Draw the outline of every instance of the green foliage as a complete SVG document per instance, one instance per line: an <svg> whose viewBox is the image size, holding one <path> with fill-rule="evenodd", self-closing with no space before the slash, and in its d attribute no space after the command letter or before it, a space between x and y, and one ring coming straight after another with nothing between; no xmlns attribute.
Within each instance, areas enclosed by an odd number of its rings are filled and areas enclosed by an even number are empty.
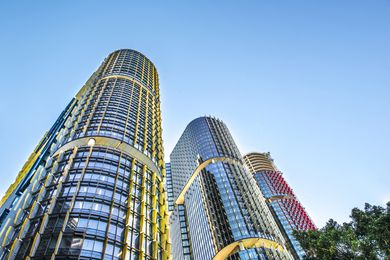
<svg viewBox="0 0 390 260"><path fill-rule="evenodd" d="M348 223L339 224L331 218L322 229L307 231L294 231L295 236L306 253L306 259L359 259L390 259L390 201L385 209L379 206L373 206L366 203L364 210L354 208L350 216L352 220Z"/></svg>

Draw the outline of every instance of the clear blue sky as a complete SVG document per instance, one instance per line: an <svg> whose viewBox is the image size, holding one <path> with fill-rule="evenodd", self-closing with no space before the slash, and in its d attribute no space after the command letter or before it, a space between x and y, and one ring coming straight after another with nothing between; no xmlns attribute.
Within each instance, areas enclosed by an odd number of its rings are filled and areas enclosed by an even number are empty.
<svg viewBox="0 0 390 260"><path fill-rule="evenodd" d="M280 169L316 223L320 228L330 218L347 222L351 207L363 207L364 202L383 205L390 197L390 0L263 1L158 1L145 5L129 1L82 1L9 1L0 5L0 89L0 141L2 149L0 159L0 193L4 193L37 143L72 97L111 51L121 48L131 48L142 52L154 62L160 74L165 150L168 156L187 124L196 117L203 115L215 115L226 122L243 154L252 151L270 151Z"/></svg>

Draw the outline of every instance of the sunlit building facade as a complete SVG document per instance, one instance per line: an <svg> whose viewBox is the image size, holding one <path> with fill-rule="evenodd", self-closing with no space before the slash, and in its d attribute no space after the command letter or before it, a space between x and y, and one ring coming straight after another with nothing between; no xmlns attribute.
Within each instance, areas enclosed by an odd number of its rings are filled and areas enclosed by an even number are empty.
<svg viewBox="0 0 390 260"><path fill-rule="evenodd" d="M149 59L137 51L125 49L111 53L83 87L65 111L48 141L44 138L42 147L38 146L2 201L2 212L6 212L1 220L0 238L1 243L0 254L1 259L170 259L168 208L165 186L165 167L163 156L159 87L157 70Z"/></svg>
<svg viewBox="0 0 390 260"><path fill-rule="evenodd" d="M312 230L316 228L314 224L305 210L282 175L282 174L275 166L269 153L251 153L244 156L244 161L247 166L253 175L265 198L268 205L286 240L290 250L294 255L295 258L303 259L305 254L303 249L293 235L293 230L298 230L303 231Z"/></svg>
<svg viewBox="0 0 390 260"><path fill-rule="evenodd" d="M3 225L8 226L13 218L15 213L14 207L34 179L34 173L45 165L46 162L58 141L58 133L65 127L65 123L77 102L75 97L67 106L50 129L50 130L46 132L44 136L34 150L18 174L14 183L10 186L1 200L0 205L0 230L3 231L6 229L2 229Z"/></svg>
<svg viewBox="0 0 390 260"><path fill-rule="evenodd" d="M244 166L242 158L226 125L220 120L210 117L201 117L192 121L187 127L179 140L170 156L170 173L172 179L173 199L175 206L170 218L171 228L172 253L173 259L292 259L292 256L286 248L284 239L278 228L252 175Z"/></svg>

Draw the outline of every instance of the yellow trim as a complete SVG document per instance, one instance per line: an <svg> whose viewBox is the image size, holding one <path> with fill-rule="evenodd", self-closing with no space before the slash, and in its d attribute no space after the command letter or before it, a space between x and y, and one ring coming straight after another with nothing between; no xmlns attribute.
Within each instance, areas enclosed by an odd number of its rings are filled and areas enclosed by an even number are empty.
<svg viewBox="0 0 390 260"><path fill-rule="evenodd" d="M132 85L129 101L129 105L127 110L126 119L124 130L124 134L123 138L129 138L126 136L129 131L130 134L131 130L127 128L129 124L128 123L131 116L130 117L131 105L132 102L135 86L134 82L131 83L134 85Z"/></svg>
<svg viewBox="0 0 390 260"><path fill-rule="evenodd" d="M178 205L183 204L184 204L184 201L185 195L188 190L195 179L201 171L209 165L214 163L221 162L227 162L235 164L240 164L241 166L241 161L238 160L233 158L227 157L215 157L208 159L200 164L194 171L190 178L188 180L186 184L183 188L175 203Z"/></svg>
<svg viewBox="0 0 390 260"><path fill-rule="evenodd" d="M18 186L20 183L31 169L34 163L38 158L41 154L42 150L45 145L42 145L42 148L38 151L37 152L34 148L34 151L28 158L26 162L23 166L21 171L18 174L13 184L10 185L5 194L2 198L0 202L0 207L4 206L3 205ZM42 141L43 141L47 134L46 133L37 146L38 148Z"/></svg>
<svg viewBox="0 0 390 260"><path fill-rule="evenodd" d="M120 51L114 55L111 55L88 80L77 94L75 102L80 101L72 111L79 110L77 118L73 115L67 120L66 125L71 118L74 122L73 126L67 125L71 130L70 136L73 136L82 118L85 114L86 109L91 103L92 98L97 91L97 88L101 82L104 83L103 89L96 97L100 99L104 90L107 86L107 82L102 82L111 78L117 79L124 79L130 81L133 85L128 111L128 116L131 109L131 100L137 96L133 93L135 88L139 89L139 102L136 130L134 141L135 144L140 133L138 128L141 118L140 119L141 104L145 101L146 106L145 125L144 133L145 137L141 147L145 150L147 146L149 128L147 124L152 124L152 151L153 157L150 158L134 147L119 140L108 137L94 136L95 144L120 150L123 154L127 154L143 164L142 199L142 217L141 221L146 224L145 204L146 188L146 168L151 171L153 175L152 194L152 203L154 207L152 215L153 251L153 258L157 258L159 247L157 236L160 231L161 237L162 259L170 259L170 248L166 193L163 186L165 173L163 157L161 121L161 114L159 100L157 71L154 66L147 58L142 55L137 57L137 63L142 62L142 71L136 70L137 75L141 75L141 79L134 78L122 75L112 75L99 78L99 76L108 73L113 73L114 64L118 62ZM11 254L20 240L22 234L27 227L31 217L35 215L36 211L39 206L39 202L48 183L53 176L49 172L46 176L46 181L40 188L39 196L33 201L32 209L23 222L21 231L12 246ZM67 143L52 154L51 158L69 149L73 149L73 154L69 157L67 165L71 165L73 158L79 147L84 146L88 146L88 142L91 137L84 137ZM26 259L30 259L34 255L36 250L35 246L39 244L42 230L45 226L48 219L47 217L52 211L55 205L56 196L53 196L49 210L44 217L39 230L34 236L33 247L30 251ZM124 260L129 252L129 240L128 235L130 231L128 226L131 203L133 179L131 179L126 223L127 227L125 231L125 247L121 256ZM34 150L22 170L24 175L29 170L24 167L30 167L39 155L41 151ZM69 219L69 214L73 207L75 202L75 197L80 187L80 182L81 178L76 186L76 192L71 201L70 206L64 220L64 228ZM61 242L64 229L62 229L57 239L55 249L51 259L54 259L58 251L59 246ZM157 216L156 204L160 202L161 230L158 229ZM140 257L142 256L143 240L146 234L141 229L141 252ZM87 122L81 131L85 132L91 121L91 116L88 116ZM20 177L20 172L17 179L17 186L24 177ZM20 200L18 203L26 204L28 199L27 195L24 201ZM65 180L68 173L66 168L63 174ZM92 150L92 146L86 162L87 165ZM56 187L60 190L62 184L60 181ZM128 126L128 120L126 120L125 134ZM143 83L145 76L149 84ZM97 100L92 109L96 110ZM149 78L149 72L153 74L153 78ZM85 173L85 166L82 172L82 177ZM15 187L9 187L12 193ZM141 98L146 94L146 101ZM158 150L158 155L157 162L155 157ZM132 174L134 174L134 167L132 167ZM158 179L160 185L156 185ZM157 195L157 189L159 189L159 195ZM149 119L149 112L152 112ZM6 196L3 200L7 200ZM108 66L112 63L113 66ZM143 228L144 224L140 226Z"/></svg>
<svg viewBox="0 0 390 260"><path fill-rule="evenodd" d="M153 249L153 256L152 254L153 259L157 259L158 251L157 232L158 225L157 222L157 202L158 204L156 193L157 187L156 178L156 174L154 171L152 174L152 191L151 189L152 197L152 217L151 222L152 220L152 229Z"/></svg>
<svg viewBox="0 0 390 260"><path fill-rule="evenodd" d="M112 95L114 91L114 87L112 87L109 96L107 103L104 108L104 111L97 129L97 133L100 133L100 130L106 115L107 110L109 106L110 100L111 102ZM91 118L94 114L97 106L99 105L100 101L101 98L104 92L107 87L107 80L104 85L104 89L102 89L99 95L98 99L95 103L93 110L91 113L89 118ZM117 78L114 83L115 86L116 84ZM89 120L88 121L89 123Z"/></svg>
<svg viewBox="0 0 390 260"><path fill-rule="evenodd" d="M98 76L100 72L102 69L102 67L99 67L97 71L92 74L92 75L87 81L84 85L77 93L75 96L75 97L79 102L83 97L83 96L86 92L89 88L90 89L94 81Z"/></svg>
<svg viewBox="0 0 390 260"><path fill-rule="evenodd" d="M141 191L141 195L140 224L139 249L139 260L143 260L145 257L144 247L146 237L145 236L145 227L147 223L146 218L145 210L146 206L145 198L146 190L145 184L146 180L146 169L147 169L146 165L143 165L142 174Z"/></svg>
<svg viewBox="0 0 390 260"><path fill-rule="evenodd" d="M0 246L4 247L8 244L6 243L9 243L10 237L9 239L10 233L14 231L14 227L11 225L9 226L8 226L7 230L3 239L2 245Z"/></svg>
<svg viewBox="0 0 390 260"><path fill-rule="evenodd" d="M113 197L116 192L117 189L118 179L120 175L118 172L121 166L122 158L123 153L121 152L119 157L115 181L113 192ZM108 242L108 236L105 236L103 247L102 255L104 256L105 254ZM109 231L109 227L111 223L112 219L112 214L109 214L106 230L107 234ZM114 207L114 200L113 198L110 207L110 212L112 212L112 210Z"/></svg>
<svg viewBox="0 0 390 260"><path fill-rule="evenodd" d="M15 256L13 254L15 249L17 245L18 244L22 241L21 240L15 239L12 243L10 250L10 252L8 256L7 260L10 260L14 258Z"/></svg>
<svg viewBox="0 0 390 260"><path fill-rule="evenodd" d="M149 115L148 117L149 107L149 95L147 92L146 96L145 107L145 114L144 131L143 149L143 151L146 151L148 142L147 143L148 137L148 121Z"/></svg>
<svg viewBox="0 0 390 260"><path fill-rule="evenodd" d="M226 246L217 253L213 258L213 260L222 260L227 258L234 253L240 250L240 248L246 248L244 249L255 248L266 248L273 249L281 251L286 251L284 247L278 243L274 241L263 238L256 237L254 238L248 238L237 241L235 241L232 243Z"/></svg>
<svg viewBox="0 0 390 260"><path fill-rule="evenodd" d="M277 169L273 163L269 153L250 153L246 155L243 158L245 164L249 169L252 174L256 173L257 172L266 170L277 171Z"/></svg>
<svg viewBox="0 0 390 260"><path fill-rule="evenodd" d="M135 128L134 137L134 146L138 147L142 147L140 146L142 145L138 144L138 140L139 124L139 120L141 111L142 97L142 87L139 92L138 103L138 108L137 112Z"/></svg>
<svg viewBox="0 0 390 260"><path fill-rule="evenodd" d="M159 179L161 179L162 174L160 170L152 160L140 151L132 146L120 140L114 139L109 137L97 136L91 137L85 137L78 139L76 139L68 143L61 147L55 152L53 156L57 155L57 154L65 151L75 147L87 146L88 142L90 138L95 138L95 146L107 146L111 148L117 149L126 154L134 158L137 158L137 161L141 162L147 166L149 170L159 173Z"/></svg>
<svg viewBox="0 0 390 260"><path fill-rule="evenodd" d="M107 87L107 82L108 81L104 82L104 85L100 91L97 98L93 105L93 107L91 112L89 115L83 128L83 133L85 134L87 130L87 129L90 125L91 119L95 112L96 108L97 107L104 92ZM91 95L90 94L87 101L88 105L87 103L83 108L83 115L85 112L85 110L89 105L93 96L96 91L97 87L95 87L92 92ZM99 82L95 85L98 86ZM77 129L75 126L74 129ZM81 116L80 119L82 118ZM100 125L99 128L100 130Z"/></svg>
<svg viewBox="0 0 390 260"><path fill-rule="evenodd" d="M119 52L117 53L112 54L114 55L109 55L109 57L107 61L108 62L103 62L103 64L98 68L103 68L104 66L104 69L102 73L103 75L107 73L107 69L111 66L109 66L112 62L113 58L115 58L115 62L114 62L115 64L119 56ZM112 67L110 71L111 73L112 69Z"/></svg>
<svg viewBox="0 0 390 260"><path fill-rule="evenodd" d="M151 156L155 161L156 153L156 137L157 139L156 132L156 111L155 106L156 108L156 102L155 100L156 98L152 96L153 100L152 105L152 111L153 109L152 116L152 152Z"/></svg>
<svg viewBox="0 0 390 260"><path fill-rule="evenodd" d="M118 79L123 79L131 81L136 83L141 86L141 88L146 90L149 93L153 95L156 95L145 86L144 85L143 83L134 78L127 76L116 74L117 75L112 75L106 76L100 79L99 78L99 82L103 80L114 78Z"/></svg>
<svg viewBox="0 0 390 260"><path fill-rule="evenodd" d="M88 154L85 161L85 166L82 170L80 178L77 183L74 195L73 195L71 200L69 204L69 207L64 218L64 220L62 228L59 234L55 248L51 258L53 260L55 259L59 249L62 239L63 234L68 224L68 221L76 200L78 192L79 192L82 181L84 178L85 173L93 150L93 146L91 146L90 145ZM74 146L72 155L69 157L67 166L72 164L73 160L73 159L76 155L79 148ZM63 175L64 175L68 174L68 171L64 171ZM61 180L63 181L66 179L64 178ZM51 206L54 207L54 204Z"/></svg>
<svg viewBox="0 0 390 260"><path fill-rule="evenodd" d="M134 182L133 180L135 172L134 170L136 162L136 159L133 159L132 161L130 177L129 190L127 202L127 209L125 225L124 236L124 244L122 252L122 259L125 260L130 258L130 252L131 242L131 238L132 230L131 232L132 223L129 219L133 219L129 216L133 216L131 210L133 204L132 203L133 193L132 193Z"/></svg>

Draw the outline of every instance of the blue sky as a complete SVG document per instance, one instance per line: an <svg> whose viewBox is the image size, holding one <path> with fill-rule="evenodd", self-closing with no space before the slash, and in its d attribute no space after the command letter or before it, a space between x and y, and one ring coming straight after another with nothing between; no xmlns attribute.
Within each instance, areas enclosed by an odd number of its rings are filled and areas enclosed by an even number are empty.
<svg viewBox="0 0 390 260"><path fill-rule="evenodd" d="M1 171L0 193L4 193L43 134L48 130L67 103L111 51L122 48L131 48L142 52L154 62L160 74L165 149L167 157L188 123L198 116L213 115L226 122L243 154L253 151L270 151L276 163L319 228L330 218L346 222L353 206L363 207L364 203L383 204L390 199L390 50L390 0L256 1L160 1L141 4L129 1L82 1L27 1L23 2L10 1L0 4L0 70L1 76L0 115Z"/></svg>

